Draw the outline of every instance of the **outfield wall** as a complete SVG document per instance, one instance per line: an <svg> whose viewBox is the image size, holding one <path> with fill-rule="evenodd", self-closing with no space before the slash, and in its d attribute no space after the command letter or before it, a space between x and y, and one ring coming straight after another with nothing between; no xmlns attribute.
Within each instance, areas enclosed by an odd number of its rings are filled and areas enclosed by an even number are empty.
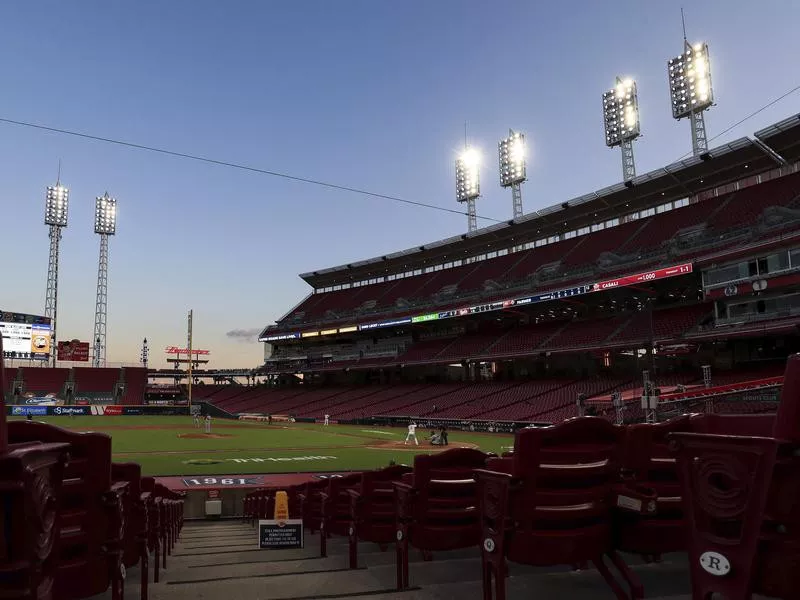
<svg viewBox="0 0 800 600"><path fill-rule="evenodd" d="M26 405L12 405L6 407L7 415L14 416L98 416L174 416L189 415L189 406L164 406L142 405L137 406L107 405L57 406Z"/></svg>

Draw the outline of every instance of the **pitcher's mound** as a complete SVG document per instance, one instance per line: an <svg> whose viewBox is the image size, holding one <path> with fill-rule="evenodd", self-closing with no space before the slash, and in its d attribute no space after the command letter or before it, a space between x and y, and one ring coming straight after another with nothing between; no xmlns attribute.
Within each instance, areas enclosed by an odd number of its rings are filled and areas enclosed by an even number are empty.
<svg viewBox="0 0 800 600"><path fill-rule="evenodd" d="M464 448L479 449L478 444L467 442L452 442L446 446L431 445L428 440L420 441L419 445L409 443L407 444L400 440L376 440L376 443L371 444L367 447L371 449L389 449L413 451L440 452L454 448Z"/></svg>
<svg viewBox="0 0 800 600"><path fill-rule="evenodd" d="M176 436L183 439L219 439L231 437L233 436L229 434L199 433L181 433Z"/></svg>

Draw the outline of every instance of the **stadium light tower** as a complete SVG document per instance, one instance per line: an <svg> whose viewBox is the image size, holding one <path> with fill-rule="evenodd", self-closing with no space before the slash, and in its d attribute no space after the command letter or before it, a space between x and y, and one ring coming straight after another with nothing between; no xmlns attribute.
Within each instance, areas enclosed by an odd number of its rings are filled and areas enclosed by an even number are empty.
<svg viewBox="0 0 800 600"><path fill-rule="evenodd" d="M109 237L116 234L116 215L117 203L116 199L109 197L107 191L103 196L96 198L94 232L100 235L100 246L97 287L94 335L95 344L93 366L98 367L105 366L106 358L107 291L108 281L108 251Z"/></svg>
<svg viewBox="0 0 800 600"><path fill-rule="evenodd" d="M509 130L509 136L499 142L499 162L501 187L511 187L512 191L513 215L514 220L523 216L521 190L521 185L526 179L526 157L525 134Z"/></svg>
<svg viewBox="0 0 800 600"><path fill-rule="evenodd" d="M629 78L624 79L617 77L615 87L603 93L603 105L605 142L608 147L620 146L622 155L623 181L629 181L636 176L633 148L633 142L640 134L640 121L636 81Z"/></svg>
<svg viewBox="0 0 800 600"><path fill-rule="evenodd" d="M677 120L688 117L691 123L693 152L695 156L708 152L708 144L704 120L704 111L714 104L708 45L705 43L689 44L684 36L684 53L668 61L668 74L673 118Z"/></svg>
<svg viewBox="0 0 800 600"><path fill-rule="evenodd" d="M47 186L46 198L45 224L49 226L49 234L50 244L45 305L45 316L51 319L51 341L53 366L56 366L57 354L55 350L56 344L56 328L58 293L58 277L60 242L62 235L62 229L67 226L68 216L68 204L69 190L60 184L60 177L55 186Z"/></svg>
<svg viewBox="0 0 800 600"><path fill-rule="evenodd" d="M474 148L467 147L460 157L455 161L456 171L456 193L458 202L467 204L468 228L468 232L473 232L477 230L476 200L480 195L480 179L479 175L480 153Z"/></svg>

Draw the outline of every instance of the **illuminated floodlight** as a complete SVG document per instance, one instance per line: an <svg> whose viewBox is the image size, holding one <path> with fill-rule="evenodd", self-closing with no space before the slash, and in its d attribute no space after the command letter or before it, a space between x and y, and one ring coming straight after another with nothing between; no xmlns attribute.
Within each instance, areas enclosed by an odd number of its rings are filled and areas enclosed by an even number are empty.
<svg viewBox="0 0 800 600"><path fill-rule="evenodd" d="M525 137L524 133L514 132L499 142L499 156L500 178L502 187L509 187L513 185L523 183L526 179L526 152Z"/></svg>
<svg viewBox="0 0 800 600"><path fill-rule="evenodd" d="M712 105L714 100L713 96L708 45L704 42L693 45L686 43L684 53L668 61L668 72L673 118L680 119L704 110Z"/></svg>
<svg viewBox="0 0 800 600"><path fill-rule="evenodd" d="M116 217L117 203L116 199L109 197L106 192L103 196L96 198L95 223L94 233L105 235L114 235L116 231Z"/></svg>
<svg viewBox="0 0 800 600"><path fill-rule="evenodd" d="M456 161L456 185L457 201L464 202L477 199L480 195L480 182L479 169L481 156L479 152L473 148L467 148Z"/></svg>
<svg viewBox="0 0 800 600"><path fill-rule="evenodd" d="M45 224L60 227L67 227L69 189L57 183L55 186L48 186L46 196Z"/></svg>
<svg viewBox="0 0 800 600"><path fill-rule="evenodd" d="M640 124L638 98L636 82L632 79L617 78L615 87L603 93L603 107L605 138L606 145L612 147L621 145L625 142L635 140L640 134Z"/></svg>

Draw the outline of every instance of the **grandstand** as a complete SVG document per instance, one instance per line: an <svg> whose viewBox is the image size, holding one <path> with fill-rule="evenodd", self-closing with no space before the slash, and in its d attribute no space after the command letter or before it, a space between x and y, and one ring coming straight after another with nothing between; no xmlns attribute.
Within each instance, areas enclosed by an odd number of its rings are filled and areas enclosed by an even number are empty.
<svg viewBox="0 0 800 600"><path fill-rule="evenodd" d="M226 410L271 413L282 411L309 418L326 413L343 420L371 416L427 416L551 422L575 414L576 394L608 399L614 391L629 399L642 392L642 370L665 392L675 385L704 385L758 379L764 370L779 369L788 354L798 348L793 334L800 325L800 149L800 121L798 114L746 137L628 181L486 229L380 257L301 274L313 292L259 336L272 349L260 373L270 384L249 390L212 389L206 398ZM712 381L704 381L702 366L711 365Z"/></svg>
<svg viewBox="0 0 800 600"><path fill-rule="evenodd" d="M755 134L631 180L477 232L385 256L301 275L314 291L259 337L270 346L269 357L259 369L194 370L194 380L213 383L194 387L193 398L231 414L284 414L310 420L328 414L339 422L377 417L547 423L576 415L578 394L607 414L611 395L618 392L628 407L628 419L643 418L636 405L644 387L642 371L664 395L679 385L689 390L757 381L780 372L787 354L799 350L796 333L800 324L800 118L796 115ZM148 377L185 381L186 372L174 369L48 369L23 366L9 371L8 399L53 394L70 402L139 404L146 401ZM239 385L241 377L260 385Z"/></svg>

